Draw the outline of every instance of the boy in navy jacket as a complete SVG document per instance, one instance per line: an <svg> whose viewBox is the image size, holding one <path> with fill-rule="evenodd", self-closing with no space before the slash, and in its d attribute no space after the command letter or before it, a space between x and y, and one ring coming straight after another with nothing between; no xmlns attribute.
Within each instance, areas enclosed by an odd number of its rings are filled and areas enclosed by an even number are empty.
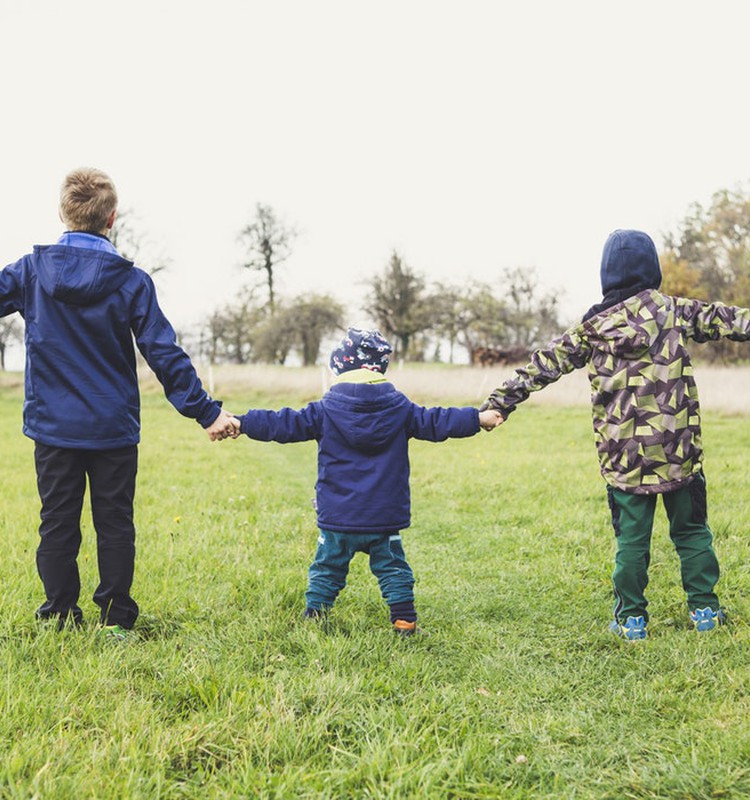
<svg viewBox="0 0 750 800"><path fill-rule="evenodd" d="M206 394L187 355L176 343L175 332L160 309L150 276L119 255L107 237L116 217L117 195L111 179L99 170L84 168L69 173L60 190L60 217L68 229L55 245L35 246L33 252L0 271L0 317L19 312L24 319L26 352L23 432L35 442L35 464L42 507L37 565L47 598L36 613L39 619L56 619L61 629L68 620L77 625L82 621L77 557L81 541L80 518L87 475L96 534L100 581L93 598L100 609L100 620L106 634L123 639L138 617L138 606L130 595L134 571L135 541L133 510L140 425L140 403L133 340L163 386L168 400L184 415L196 419L214 440L231 433L234 419Z"/></svg>
<svg viewBox="0 0 750 800"><path fill-rule="evenodd" d="M499 413L471 408L426 408L416 405L384 378L392 348L379 332L351 329L331 355L330 366L337 379L322 399L297 412L287 407L279 411L251 410L239 418L240 432L259 441L293 442L318 440L318 477L316 487L317 520L320 531L316 556L309 570L305 617L318 617L331 607L346 581L350 561L356 552L368 553L372 571L389 606L391 621L397 634L409 635L415 632L417 616L414 605L414 577L403 550L400 531L410 525L410 503L408 441L411 437L435 442L477 434L481 426L491 430L497 424Z"/></svg>

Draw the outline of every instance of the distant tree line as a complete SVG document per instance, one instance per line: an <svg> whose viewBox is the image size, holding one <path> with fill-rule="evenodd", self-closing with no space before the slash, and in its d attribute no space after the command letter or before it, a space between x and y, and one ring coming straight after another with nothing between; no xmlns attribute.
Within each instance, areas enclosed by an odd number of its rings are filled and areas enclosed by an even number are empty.
<svg viewBox="0 0 750 800"><path fill-rule="evenodd" d="M499 360L518 361L565 327L559 317L558 294L541 288L535 271L518 268L500 271L496 285L467 279L457 283L429 283L423 275L406 263L402 254L394 251L382 268L369 279L363 310L394 344L394 358L412 361L453 361L459 358L482 364ZM239 300L214 313L203 328L201 353L215 362L245 363L255 361L284 364L291 353L296 353L303 364L315 364L325 339L345 329L344 307L329 293L278 301L274 291L274 269L289 257L295 230L284 225L269 206L257 205L255 217L240 235L247 249L246 268L263 272L266 280L266 297L249 288ZM750 307L750 194L741 188L716 192L707 207L694 203L674 232L667 233L660 256L665 293ZM699 353L710 360L735 361L748 359L747 346L726 340L708 343Z"/></svg>
<svg viewBox="0 0 750 800"><path fill-rule="evenodd" d="M559 319L558 294L541 288L535 271L518 268L500 271L496 285L465 278L455 283L428 282L423 274L406 263L402 254L395 251L366 283L367 292L362 309L394 344L394 359L414 361L466 361L481 364L524 360L528 353L566 327ZM345 307L331 294L321 292L290 297L279 296L276 290L277 271L291 255L296 230L282 221L272 207L258 203L254 216L238 235L244 251L242 266L250 273L259 273L261 281L250 281L231 302L213 311L194 333L180 338L191 354L214 363L287 363L292 355L305 366L318 363L324 343L346 330ZM661 258L664 293L750 306L750 194L741 188L716 192L707 207L694 203L674 232L666 234ZM111 238L127 258L150 263L152 275L168 267L168 259L148 251L148 244L138 232L132 210L122 211ZM725 341L708 343L700 352L709 359L730 362L748 359L747 345ZM0 320L0 370L5 368L6 349L22 338L22 321L15 316Z"/></svg>
<svg viewBox="0 0 750 800"><path fill-rule="evenodd" d="M556 294L541 292L534 270L507 270L501 274L502 296L488 284L476 282L454 284L428 283L423 275L406 264L402 256L394 250L384 267L366 282L367 295L362 309L394 344L394 359L416 361L453 361L459 348L463 349L471 362L484 363L478 354L489 351L524 358L530 350L560 329ZM270 207L258 204L254 218L239 235L246 251L243 267L262 274L262 281L244 289L236 300L211 313L189 348L210 362L243 364L254 362L285 364L292 353L304 366L317 363L324 340L340 334L347 326L344 306L331 294L320 293L287 298L279 297L274 287L277 269L290 255L295 230L285 225Z"/></svg>

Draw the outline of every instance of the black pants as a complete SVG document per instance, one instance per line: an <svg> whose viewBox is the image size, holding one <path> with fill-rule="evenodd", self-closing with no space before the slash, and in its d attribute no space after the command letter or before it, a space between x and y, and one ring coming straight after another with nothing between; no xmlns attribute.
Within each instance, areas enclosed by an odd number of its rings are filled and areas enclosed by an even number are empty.
<svg viewBox="0 0 750 800"><path fill-rule="evenodd" d="M62 622L70 615L78 623L83 618L79 605L80 583L77 559L81 542L80 518L88 475L93 522L97 537L97 551L100 582L92 598L101 609L100 622L132 628L138 614L138 606L130 596L134 570L135 548L135 530L133 522L133 506L137 468L137 446L108 450L81 450L56 447L36 443L35 456L38 489L42 505L39 544L36 558L38 571L48 600L36 611L39 618L59 617Z"/></svg>

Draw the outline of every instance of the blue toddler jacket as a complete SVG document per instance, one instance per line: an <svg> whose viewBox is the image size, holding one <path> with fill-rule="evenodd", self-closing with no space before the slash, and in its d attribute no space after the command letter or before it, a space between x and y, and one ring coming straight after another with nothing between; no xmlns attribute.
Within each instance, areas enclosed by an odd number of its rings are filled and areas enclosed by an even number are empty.
<svg viewBox="0 0 750 800"><path fill-rule="evenodd" d="M446 439L472 436L480 430L478 410L470 407L456 408L426 408L416 405L388 382L373 384L337 383L321 399L298 411L288 408L279 411L251 410L240 418L241 432L256 440L288 443L314 439L318 441L318 477L316 485L317 518L320 529L341 532L393 532L410 526L410 502L408 440L414 438L438 442Z"/></svg>
<svg viewBox="0 0 750 800"><path fill-rule="evenodd" d="M102 450L137 444L140 437L140 402L133 340L165 389L165 394L178 411L207 427L219 414L221 405L207 395L186 353L177 345L175 332L159 307L151 276L120 256L106 238L90 234L73 233L64 235L60 242L74 242L80 246L61 244L34 247L34 251L0 271L0 317L18 311L25 320L26 367L23 433L41 444L68 448Z"/></svg>

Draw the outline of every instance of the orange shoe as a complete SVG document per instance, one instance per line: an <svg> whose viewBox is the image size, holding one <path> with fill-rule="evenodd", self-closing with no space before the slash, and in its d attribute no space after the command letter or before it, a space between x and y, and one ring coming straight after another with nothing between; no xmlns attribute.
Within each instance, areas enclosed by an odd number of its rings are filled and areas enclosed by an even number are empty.
<svg viewBox="0 0 750 800"><path fill-rule="evenodd" d="M393 624L393 629L398 635L405 636L410 636L415 634L417 630L417 626L416 621L410 622L403 620L396 620Z"/></svg>

